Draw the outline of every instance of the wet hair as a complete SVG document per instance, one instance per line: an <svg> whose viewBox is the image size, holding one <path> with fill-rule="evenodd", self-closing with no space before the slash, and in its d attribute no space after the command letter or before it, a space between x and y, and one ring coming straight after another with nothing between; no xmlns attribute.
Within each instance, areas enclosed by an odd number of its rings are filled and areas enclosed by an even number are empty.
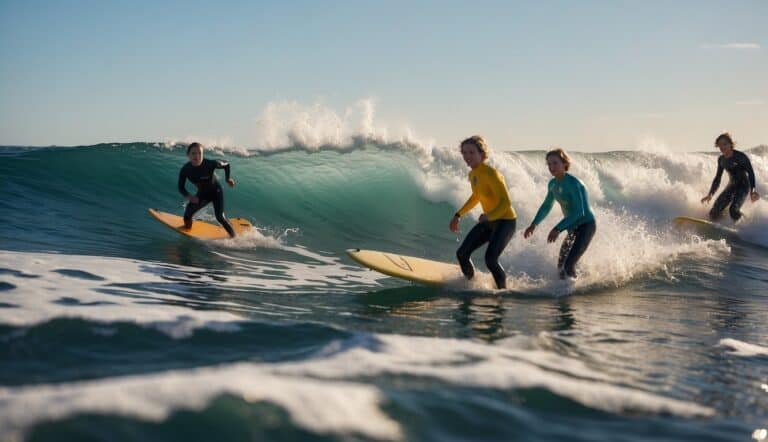
<svg viewBox="0 0 768 442"><path fill-rule="evenodd" d="M202 147L203 147L200 143L196 142L194 142L190 144L189 145L187 148L187 155L190 153L191 149L196 148L200 148L202 151Z"/></svg>
<svg viewBox="0 0 768 442"><path fill-rule="evenodd" d="M564 164L566 172L570 169L571 159L565 151L561 148L556 148L547 152L545 156L545 160L552 156L557 156Z"/></svg>
<svg viewBox="0 0 768 442"><path fill-rule="evenodd" d="M478 135L474 135L465 139L460 143L460 147L466 144L473 145L475 146L482 156L484 160L488 158L489 154L489 148L486 142L482 136Z"/></svg>
<svg viewBox="0 0 768 442"><path fill-rule="evenodd" d="M717 137L715 141L715 146L719 146L717 145L722 141L728 142L732 147L736 145L732 137L729 132L724 132Z"/></svg>

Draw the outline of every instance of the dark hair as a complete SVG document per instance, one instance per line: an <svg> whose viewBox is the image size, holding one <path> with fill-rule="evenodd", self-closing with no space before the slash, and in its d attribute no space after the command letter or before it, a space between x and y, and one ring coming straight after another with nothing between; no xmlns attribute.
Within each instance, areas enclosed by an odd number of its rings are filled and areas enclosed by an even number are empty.
<svg viewBox="0 0 768 442"><path fill-rule="evenodd" d="M203 147L200 143L196 142L190 143L187 149L187 153L188 155L192 148L200 148L202 151L202 147Z"/></svg>
<svg viewBox="0 0 768 442"><path fill-rule="evenodd" d="M561 159L565 166L565 170L568 171L571 163L571 159L567 154L562 148L556 148L547 152L545 156L545 160L551 156L555 156Z"/></svg>
<svg viewBox="0 0 768 442"><path fill-rule="evenodd" d="M489 153L489 149L487 143L482 136L478 135L474 135L468 138L467 138L460 143L460 147L466 144L474 145L478 150L482 156L484 160L488 158Z"/></svg>
<svg viewBox="0 0 768 442"><path fill-rule="evenodd" d="M715 146L717 146L721 141L725 141L729 143L732 147L735 146L735 142L733 140L732 136L727 132L721 134L716 138L715 142Z"/></svg>

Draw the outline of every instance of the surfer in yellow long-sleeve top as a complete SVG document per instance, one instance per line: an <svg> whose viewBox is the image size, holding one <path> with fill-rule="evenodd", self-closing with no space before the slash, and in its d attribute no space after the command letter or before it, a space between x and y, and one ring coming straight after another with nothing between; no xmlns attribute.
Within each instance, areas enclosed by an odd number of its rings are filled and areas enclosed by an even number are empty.
<svg viewBox="0 0 768 442"><path fill-rule="evenodd" d="M516 214L512 206L504 178L497 170L486 164L489 149L484 139L479 134L463 140L460 147L464 160L471 169L469 179L472 189L472 194L464 205L456 212L449 225L450 231L457 232L460 219L480 202L484 213L480 216L479 221L470 231L457 251L457 257L463 274L469 279L474 278L474 267L470 258L473 252L488 241L488 245L485 255L485 262L495 281L497 288L501 289L506 288L506 276L504 270L498 262L499 257L510 241L516 229Z"/></svg>

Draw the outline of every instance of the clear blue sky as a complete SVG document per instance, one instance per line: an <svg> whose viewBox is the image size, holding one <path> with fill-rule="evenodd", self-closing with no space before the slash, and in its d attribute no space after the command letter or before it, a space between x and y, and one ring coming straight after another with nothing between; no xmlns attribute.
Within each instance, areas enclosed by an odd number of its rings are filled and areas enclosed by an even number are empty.
<svg viewBox="0 0 768 442"><path fill-rule="evenodd" d="M519 2L385 1L207 2L185 1L44 1L0 0L0 145L66 145L132 141L155 141L193 136L231 140L239 146L255 147L254 120L269 102L295 101L309 106L318 103L340 112L362 98L375 99L377 125L408 126L420 137L433 139L440 145L452 145L465 136L480 132L499 149L543 148L554 144L581 151L633 148L652 139L675 150L709 149L717 132L728 128L745 147L768 143L768 1L573 1Z"/></svg>

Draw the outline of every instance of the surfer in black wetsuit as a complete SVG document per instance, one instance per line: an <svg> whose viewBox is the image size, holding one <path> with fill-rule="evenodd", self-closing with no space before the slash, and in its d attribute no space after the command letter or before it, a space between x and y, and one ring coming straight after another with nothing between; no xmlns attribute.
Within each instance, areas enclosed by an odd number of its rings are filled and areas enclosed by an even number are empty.
<svg viewBox="0 0 768 442"><path fill-rule="evenodd" d="M712 183L709 193L700 202L708 203L720 185L723 170L727 171L729 176L729 184L718 197L709 213L710 220L715 221L721 218L724 210L730 204L729 213L734 222L739 220L742 216L740 209L748 193L753 203L759 199L755 186L755 175L749 159L743 152L734 149L734 143L730 134L724 133L717 137L715 144L720 150L722 154L718 159L718 166L716 175Z"/></svg>
<svg viewBox="0 0 768 442"><path fill-rule="evenodd" d="M234 187L235 181L230 178L230 166L228 162L220 160L203 159L203 146L196 142L189 145L187 149L188 162L180 170L178 181L178 190L188 201L184 215L185 228L191 228L194 214L212 201L214 207L215 217L228 233L230 237L235 237L235 233L232 227L224 215L223 189L219 183L215 174L215 169L224 169L226 182L230 187ZM187 179L197 187L196 195L192 195L186 190L185 183Z"/></svg>

